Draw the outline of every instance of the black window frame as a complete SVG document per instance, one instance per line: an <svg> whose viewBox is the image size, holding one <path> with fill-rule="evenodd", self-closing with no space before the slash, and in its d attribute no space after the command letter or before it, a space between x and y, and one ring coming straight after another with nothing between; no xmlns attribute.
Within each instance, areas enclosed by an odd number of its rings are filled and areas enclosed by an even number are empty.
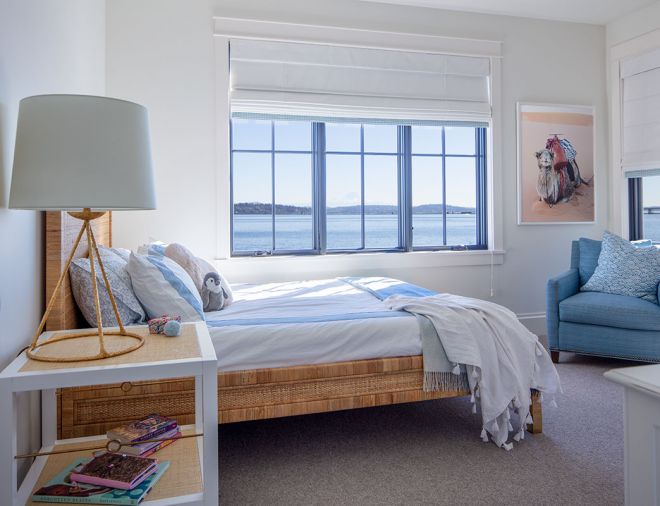
<svg viewBox="0 0 660 506"><path fill-rule="evenodd" d="M631 241L643 239L643 186L642 177L636 178L628 178L628 193L629 227L629 237Z"/></svg>
<svg viewBox="0 0 660 506"><path fill-rule="evenodd" d="M258 119L271 121L271 146L269 150L255 149L235 149L233 145L233 122L230 121L230 232L231 257L252 256L350 254L369 252L455 251L488 249L487 209L487 169L488 157L487 150L488 128L484 126L475 126L469 123L454 122L446 126L468 126L475 129L475 154L447 154L445 149L445 125L442 125L442 153L433 155L442 159L443 203L443 244L428 246L413 246L412 165L412 128L410 124L397 124L397 153L364 152L364 126L378 123L356 119L345 123L360 124L360 151L325 151L325 126L327 122L301 118L311 123L312 218L313 230L312 248L301 250L276 249L275 207L275 154L282 153L311 154L307 151L275 149L275 121L291 121L291 118L261 115ZM234 153L271 153L272 199L271 206L272 220L271 250L234 250ZM327 155L361 155L361 249L328 249L326 227L327 222L326 201L326 156ZM393 248L365 248L364 158L371 155L396 156L398 177L398 246ZM475 243L466 245L447 245L447 215L445 175L446 159L452 157L475 158L476 224Z"/></svg>

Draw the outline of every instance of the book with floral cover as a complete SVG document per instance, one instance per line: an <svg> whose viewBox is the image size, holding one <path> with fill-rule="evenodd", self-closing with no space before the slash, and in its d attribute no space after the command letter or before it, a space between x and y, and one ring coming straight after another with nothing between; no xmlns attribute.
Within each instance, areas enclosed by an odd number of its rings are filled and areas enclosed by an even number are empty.
<svg viewBox="0 0 660 506"><path fill-rule="evenodd" d="M157 459L147 458L117 453L105 452L96 456L84 465L82 469L75 471L71 474L71 479L78 482L105 486L127 490L132 489L157 470Z"/></svg>
<svg viewBox="0 0 660 506"><path fill-rule="evenodd" d="M156 471L132 490L113 489L109 487L79 483L71 479L72 473L80 469L92 459L82 458L76 460L34 493L31 501L38 502L87 504L107 504L129 506L136 506L140 504L171 464L167 461L158 463Z"/></svg>

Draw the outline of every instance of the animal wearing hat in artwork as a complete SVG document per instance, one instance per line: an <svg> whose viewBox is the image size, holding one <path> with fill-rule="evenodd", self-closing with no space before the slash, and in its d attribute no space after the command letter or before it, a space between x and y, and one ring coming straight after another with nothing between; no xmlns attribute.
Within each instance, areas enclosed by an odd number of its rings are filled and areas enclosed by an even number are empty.
<svg viewBox="0 0 660 506"><path fill-rule="evenodd" d="M554 134L547 140L545 149L540 150L535 153L537 159L539 171L537 181L537 192L540 200L545 201L548 205L553 206L561 201L566 202L570 200L576 192L576 188L582 184L590 184L582 178L576 159L577 153L568 139L559 139L558 134Z"/></svg>

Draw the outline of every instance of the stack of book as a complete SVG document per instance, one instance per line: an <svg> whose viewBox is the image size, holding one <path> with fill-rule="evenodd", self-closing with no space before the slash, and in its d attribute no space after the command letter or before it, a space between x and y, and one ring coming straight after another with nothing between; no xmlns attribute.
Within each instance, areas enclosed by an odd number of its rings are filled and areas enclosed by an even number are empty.
<svg viewBox="0 0 660 506"><path fill-rule="evenodd" d="M178 438L182 436L176 420L156 414L150 414L144 419L112 429L107 432L107 439L119 441L123 446L118 451L118 453L146 457L167 446L172 443ZM155 439L161 440L148 442Z"/></svg>
<svg viewBox="0 0 660 506"><path fill-rule="evenodd" d="M36 491L32 497L34 502L58 502L100 504L137 505L142 501L169 466L169 462L159 462L154 458L146 458L182 436L176 420L152 414L144 419L115 428L107 432L107 438L121 442L123 446L116 452L97 452L90 458L81 458L74 461L44 486Z"/></svg>
<svg viewBox="0 0 660 506"><path fill-rule="evenodd" d="M102 452L91 458L79 458L74 461L45 485L36 491L32 497L33 502L48 502L86 504L109 504L133 506L139 505L168 468L169 461L159 462L155 459L139 457L109 452Z"/></svg>

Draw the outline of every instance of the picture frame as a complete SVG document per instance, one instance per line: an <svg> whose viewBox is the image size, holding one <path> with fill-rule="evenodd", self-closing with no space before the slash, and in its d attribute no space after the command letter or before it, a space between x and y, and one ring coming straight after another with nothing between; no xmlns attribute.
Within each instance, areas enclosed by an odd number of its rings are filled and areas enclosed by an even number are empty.
<svg viewBox="0 0 660 506"><path fill-rule="evenodd" d="M517 209L518 225L546 225L595 223L596 219L596 197L595 186L598 182L595 158L595 111L592 105L568 105L518 102L516 107L517 127Z"/></svg>

